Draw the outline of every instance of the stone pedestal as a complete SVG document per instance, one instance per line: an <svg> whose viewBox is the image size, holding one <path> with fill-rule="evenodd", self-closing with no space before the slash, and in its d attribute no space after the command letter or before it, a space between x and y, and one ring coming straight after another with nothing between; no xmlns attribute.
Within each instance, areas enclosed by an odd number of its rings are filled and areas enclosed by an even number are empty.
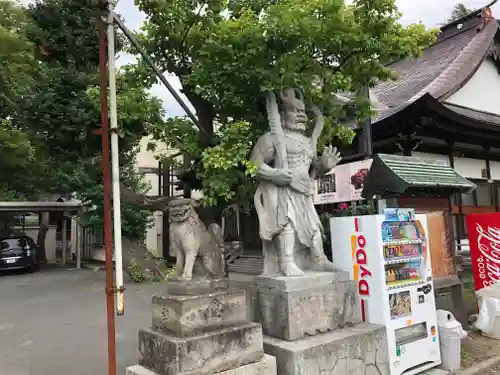
<svg viewBox="0 0 500 375"><path fill-rule="evenodd" d="M384 327L360 323L360 309L354 282L349 280L346 272L311 272L300 278L290 278L282 276L270 277L257 277L256 282L261 313L260 318L264 332L264 351L276 358L278 375L389 375L386 331Z"/></svg>
<svg viewBox="0 0 500 375"><path fill-rule="evenodd" d="M277 362L278 375L390 375L387 347L386 332L385 327L366 324L361 324L355 327L346 328L293 341L287 341L265 336L264 341L265 352L275 357Z"/></svg>
<svg viewBox="0 0 500 375"><path fill-rule="evenodd" d="M304 277L294 278L282 276L270 277L260 276L256 278L261 314L260 319L264 334L284 340L295 340L307 336L330 331L347 326L358 324L361 320L358 307L355 281L349 281L347 272L309 272Z"/></svg>
<svg viewBox="0 0 500 375"><path fill-rule="evenodd" d="M152 328L139 331L140 366L129 367L126 374L137 375L210 375L214 374L237 375L255 374L268 375L276 375L276 361L272 356L264 356L262 328L260 324L247 321L246 295L243 290L229 289L227 280L204 281L202 280L187 282L176 280L169 281L168 292L165 296L152 296Z"/></svg>

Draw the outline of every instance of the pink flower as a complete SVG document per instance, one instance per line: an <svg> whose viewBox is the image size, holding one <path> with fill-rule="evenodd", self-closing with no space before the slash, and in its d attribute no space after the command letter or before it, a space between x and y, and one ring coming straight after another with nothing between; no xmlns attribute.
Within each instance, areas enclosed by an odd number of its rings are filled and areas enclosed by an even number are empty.
<svg viewBox="0 0 500 375"><path fill-rule="evenodd" d="M338 206L338 207L340 210L344 210L348 208L348 205L345 203L340 203Z"/></svg>

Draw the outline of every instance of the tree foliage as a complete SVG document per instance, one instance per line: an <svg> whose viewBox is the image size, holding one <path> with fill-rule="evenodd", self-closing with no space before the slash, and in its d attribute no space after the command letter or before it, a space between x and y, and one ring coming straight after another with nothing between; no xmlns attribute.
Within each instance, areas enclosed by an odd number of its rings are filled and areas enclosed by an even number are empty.
<svg viewBox="0 0 500 375"><path fill-rule="evenodd" d="M84 2L73 0L38 0L28 6L28 14L36 26L30 29L29 36L32 42L39 46L41 51L37 56L44 68L30 99L23 102L23 120L33 132L34 136L44 148L56 165L58 193L72 194L83 201L93 204L95 209L87 213L82 219L87 225L97 228L102 227L103 211L103 185L101 164L98 157L102 150L101 136L95 132L100 128L100 109L98 78L99 55L98 50L99 45L97 23L98 10L97 1ZM130 69L124 69L117 74L117 100L119 128L120 178L128 186L141 192L147 188L135 168L135 158L138 151L141 138L149 133L151 128L162 122L162 104L147 92L146 88L139 86ZM143 238L150 214L124 203L122 207L123 234L130 238ZM117 33L116 42L117 54L122 46L122 37Z"/></svg>
<svg viewBox="0 0 500 375"><path fill-rule="evenodd" d="M468 8L462 3L458 3L454 5L454 6L451 13L451 17L448 19L447 23L450 23L466 16L472 12L472 10Z"/></svg>
<svg viewBox="0 0 500 375"><path fill-rule="evenodd" d="M24 8L9 0L0 0L0 165L4 173L0 179L0 193L9 198L20 198L45 193L52 193L72 195L95 206L95 210L89 212L81 219L91 227L102 227L103 203L102 169L98 160L102 150L101 136L95 132L100 128L100 109L98 79L99 43L96 21L98 14L97 0L83 2L76 0L36 0ZM162 106L159 100L151 96L130 67L126 67L117 74L117 101L119 116L120 178L131 188L141 192L148 188L135 168L136 158L141 138L149 133L151 128L162 122ZM123 233L130 238L143 238L150 214L125 203L122 207ZM118 53L123 45L123 38L117 33L116 44Z"/></svg>
<svg viewBox="0 0 500 375"><path fill-rule="evenodd" d="M0 118L5 118L15 112L15 100L28 90L29 85L33 82L33 77L36 70L36 61L34 57L34 47L26 37L26 29L28 24L28 20L22 8L15 3L9 0L0 0Z"/></svg>
<svg viewBox="0 0 500 375"><path fill-rule="evenodd" d="M329 139L322 138L321 144L332 144L334 135L350 140L353 134L340 126L345 117L345 110L331 101L332 93L343 92L358 93L363 86L391 78L391 71L384 66L387 62L412 55L418 55L422 48L434 40L435 32L428 30L421 24L404 27L396 21L400 18L394 0L356 0L348 6L343 0L176 0L137 0L138 7L146 14L147 19L139 36L140 40L160 68L178 76L182 84L182 90L195 109L203 131L198 137L191 124L184 119L170 119L163 130L158 130L156 136L190 157L194 162L191 168L202 183L207 202L225 201L243 203L250 182L244 167L248 152L255 139L268 129L262 103L262 92L292 87L301 89L306 98L322 105L329 119L324 133ZM367 116L367 103L355 97L357 116ZM145 67L144 62L139 62L139 67ZM200 181L189 181L200 186Z"/></svg>

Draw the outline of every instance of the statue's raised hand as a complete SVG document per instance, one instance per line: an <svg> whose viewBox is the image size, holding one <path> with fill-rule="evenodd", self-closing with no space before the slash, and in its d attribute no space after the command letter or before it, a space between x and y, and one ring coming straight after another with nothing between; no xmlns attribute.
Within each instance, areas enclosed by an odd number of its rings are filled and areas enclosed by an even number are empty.
<svg viewBox="0 0 500 375"><path fill-rule="evenodd" d="M322 155L320 159L320 162L323 168L328 171L335 167L341 160L342 159L339 152L338 152L336 147L332 149L332 145L324 148L324 150Z"/></svg>

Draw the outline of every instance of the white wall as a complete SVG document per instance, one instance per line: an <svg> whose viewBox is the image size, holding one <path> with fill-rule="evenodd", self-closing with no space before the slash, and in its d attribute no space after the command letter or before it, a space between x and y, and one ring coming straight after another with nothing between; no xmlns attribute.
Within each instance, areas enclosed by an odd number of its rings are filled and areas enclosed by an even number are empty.
<svg viewBox="0 0 500 375"><path fill-rule="evenodd" d="M483 160L464 158L454 157L454 169L463 177L473 179L486 179L482 175L482 170L486 168L486 162L487 161Z"/></svg>
<svg viewBox="0 0 500 375"><path fill-rule="evenodd" d="M486 169L486 161L484 160L472 159L468 158L454 157L454 169L462 176L466 178L473 179L481 179L486 180L482 175L482 169ZM446 165L450 165L448 155L425 153L416 152L412 152L412 156L428 161L439 161ZM492 178L495 179L493 176L493 165L494 165L497 178L500 180L500 163L495 163L490 163L490 168L492 168Z"/></svg>
<svg viewBox="0 0 500 375"><path fill-rule="evenodd" d="M144 137L140 143L140 150L136 158L137 162L137 168L158 168L159 166L158 156L175 152L175 150L169 150L164 143L153 141L152 137ZM162 257L162 241L163 219L161 212L156 212L151 216L152 224L153 224L146 232L145 245L152 253L155 256ZM146 173L144 177L151 187L147 194L151 196L155 196L159 195L159 177L157 173ZM147 148L149 143L154 143L156 146L154 151L149 151Z"/></svg>
<svg viewBox="0 0 500 375"><path fill-rule="evenodd" d="M160 142L153 141L152 137L143 137L140 142L140 150L136 157L137 163L137 167L150 168L157 168L159 163L156 157L163 154L168 153L168 149L166 145ZM155 151L148 151L147 147L150 142L156 145Z"/></svg>
<svg viewBox="0 0 500 375"><path fill-rule="evenodd" d="M500 162L492 161L490 161L490 167L491 179L500 181Z"/></svg>
<svg viewBox="0 0 500 375"><path fill-rule="evenodd" d="M500 114L499 97L500 99L500 76L496 67L492 59L488 57L481 65L477 71L465 85L458 91L447 99L446 102L490 113Z"/></svg>
<svg viewBox="0 0 500 375"><path fill-rule="evenodd" d="M412 152L412 157L416 157L421 159L425 161L438 161L444 165L450 165L450 163L448 155L436 154L426 153L416 152Z"/></svg>
<svg viewBox="0 0 500 375"><path fill-rule="evenodd" d="M151 218L153 224L146 232L145 246L156 256L161 257L162 255L162 239L163 219L162 212L154 212ZM147 195L151 196L155 196L159 195L159 177L157 173L146 173L144 177L151 187L147 194Z"/></svg>

